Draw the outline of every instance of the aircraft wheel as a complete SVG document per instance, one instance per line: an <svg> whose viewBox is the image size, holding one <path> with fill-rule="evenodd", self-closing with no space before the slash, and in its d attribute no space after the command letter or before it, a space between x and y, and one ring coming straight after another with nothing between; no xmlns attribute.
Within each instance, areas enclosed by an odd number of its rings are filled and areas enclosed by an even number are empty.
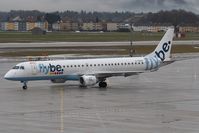
<svg viewBox="0 0 199 133"><path fill-rule="evenodd" d="M22 88L24 89L22 90L27 90L27 86L24 85Z"/></svg>
<svg viewBox="0 0 199 133"><path fill-rule="evenodd" d="M23 81L22 80L23 85L22 89L25 90L27 90L28 86L27 88L27 82Z"/></svg>

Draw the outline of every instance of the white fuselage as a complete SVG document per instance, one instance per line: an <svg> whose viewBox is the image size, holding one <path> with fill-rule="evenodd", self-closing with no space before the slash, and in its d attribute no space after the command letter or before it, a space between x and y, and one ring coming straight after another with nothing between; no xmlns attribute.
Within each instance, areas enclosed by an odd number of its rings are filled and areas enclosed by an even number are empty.
<svg viewBox="0 0 199 133"><path fill-rule="evenodd" d="M42 80L64 79L67 80L79 80L79 77L83 75L91 75L104 74L108 75L108 74L117 76L121 76L125 74L136 73L140 73L145 71L154 69L158 68L158 67L160 63L158 60L152 59L154 60L147 59L143 57L125 57L121 58L108 58L86 59L64 60L47 61L43 61L25 62L18 64L15 66L16 68L10 70L4 77L10 80L21 81Z"/></svg>

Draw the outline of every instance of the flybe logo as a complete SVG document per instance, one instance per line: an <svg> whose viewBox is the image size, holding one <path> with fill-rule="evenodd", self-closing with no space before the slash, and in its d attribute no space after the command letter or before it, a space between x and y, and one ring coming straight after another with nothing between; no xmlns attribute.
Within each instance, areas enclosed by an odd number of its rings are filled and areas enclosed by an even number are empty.
<svg viewBox="0 0 199 133"><path fill-rule="evenodd" d="M61 65L54 65L50 64L48 65L40 64L39 63L38 68L40 72L45 74L48 75L58 75L63 74L63 71L65 70L63 70Z"/></svg>
<svg viewBox="0 0 199 133"><path fill-rule="evenodd" d="M171 42L170 40L168 43L166 42L162 45L162 49L159 51L155 51L156 56L163 61L165 60L165 54L169 51Z"/></svg>

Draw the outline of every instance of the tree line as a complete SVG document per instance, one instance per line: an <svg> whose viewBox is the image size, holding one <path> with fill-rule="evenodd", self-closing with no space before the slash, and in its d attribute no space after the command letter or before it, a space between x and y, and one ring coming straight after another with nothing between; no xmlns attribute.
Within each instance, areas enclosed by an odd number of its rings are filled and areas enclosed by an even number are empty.
<svg viewBox="0 0 199 133"><path fill-rule="evenodd" d="M188 12L184 10L173 10L171 11L161 11L157 13L150 13L146 14L146 15L136 22L136 24L170 24L176 27L176 26L181 25L197 25L198 27L199 23L199 16L191 12Z"/></svg>
<svg viewBox="0 0 199 133"><path fill-rule="evenodd" d="M21 21L27 21L31 19L35 21L41 21L46 20L50 23L53 23L54 21L61 20L68 20L80 23L87 22L106 22L127 23L133 23L139 25L165 24L171 24L175 26L180 25L199 25L199 16L196 14L183 10L182 10L160 11L156 13L150 13L152 12L147 13L143 13L123 12L90 12L82 11L78 12L74 11L54 12L49 13L37 11L37 10L30 11L22 10L12 10L9 12L0 12L0 21L9 21L18 16L23 20Z"/></svg>

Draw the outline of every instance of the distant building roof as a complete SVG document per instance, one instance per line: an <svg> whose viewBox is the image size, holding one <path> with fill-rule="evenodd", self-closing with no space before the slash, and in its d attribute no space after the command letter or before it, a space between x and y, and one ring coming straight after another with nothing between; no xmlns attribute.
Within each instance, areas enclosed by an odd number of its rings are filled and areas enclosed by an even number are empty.
<svg viewBox="0 0 199 133"><path fill-rule="evenodd" d="M21 17L19 16L16 17L11 20L15 22L18 21L22 21Z"/></svg>

